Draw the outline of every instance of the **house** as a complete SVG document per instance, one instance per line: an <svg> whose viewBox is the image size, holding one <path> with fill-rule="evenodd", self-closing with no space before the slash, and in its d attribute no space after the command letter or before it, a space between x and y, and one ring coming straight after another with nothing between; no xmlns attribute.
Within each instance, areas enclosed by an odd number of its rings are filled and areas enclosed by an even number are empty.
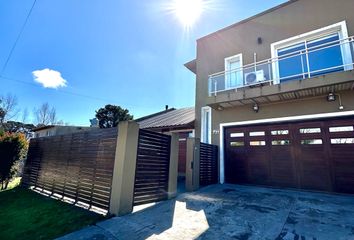
<svg viewBox="0 0 354 240"><path fill-rule="evenodd" d="M194 107L184 108L179 109L171 108L166 107L166 110L143 117L135 120L139 124L139 128L162 133L171 133L173 132L178 133L179 139L179 153L178 170L178 174L181 178L185 176L186 166L186 139L194 134L194 126L195 116Z"/></svg>
<svg viewBox="0 0 354 240"><path fill-rule="evenodd" d="M197 58L184 65L196 75L196 110L195 133L203 142L218 145L220 149L220 157L219 177L221 183L248 184L353 193L354 189L354 77L353 67L354 47L354 0L292 0L203 37L197 40L196 54Z"/></svg>
<svg viewBox="0 0 354 240"><path fill-rule="evenodd" d="M66 126L52 125L49 125L45 126L41 126L33 129L34 135L35 138L42 137L52 136L68 134L78 132L84 131L88 131L92 129L92 127L71 126Z"/></svg>

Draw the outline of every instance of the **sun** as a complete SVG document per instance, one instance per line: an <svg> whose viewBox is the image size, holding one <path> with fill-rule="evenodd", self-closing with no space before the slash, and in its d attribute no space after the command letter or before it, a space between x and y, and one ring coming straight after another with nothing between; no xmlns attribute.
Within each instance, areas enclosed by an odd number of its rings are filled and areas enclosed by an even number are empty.
<svg viewBox="0 0 354 240"><path fill-rule="evenodd" d="M204 1L202 0L173 0L172 6L171 6L176 16L183 25L183 26L188 28L194 25L197 20L198 20L204 9Z"/></svg>

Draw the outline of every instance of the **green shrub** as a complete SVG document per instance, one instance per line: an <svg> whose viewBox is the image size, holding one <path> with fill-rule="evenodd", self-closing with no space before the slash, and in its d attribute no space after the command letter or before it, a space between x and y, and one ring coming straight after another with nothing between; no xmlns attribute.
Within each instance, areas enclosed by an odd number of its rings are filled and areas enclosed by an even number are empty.
<svg viewBox="0 0 354 240"><path fill-rule="evenodd" d="M18 171L18 165L19 161L24 159L27 153L28 146L28 142L23 134L15 133L8 133L0 132L0 178L1 190L6 189L13 176L15 176Z"/></svg>

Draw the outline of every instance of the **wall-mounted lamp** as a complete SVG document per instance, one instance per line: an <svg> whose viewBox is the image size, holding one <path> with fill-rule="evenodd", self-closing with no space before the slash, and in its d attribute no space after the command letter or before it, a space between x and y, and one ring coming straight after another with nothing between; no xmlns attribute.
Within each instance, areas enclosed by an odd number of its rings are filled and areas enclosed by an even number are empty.
<svg viewBox="0 0 354 240"><path fill-rule="evenodd" d="M218 105L217 110L221 111L224 110L224 109L225 108L220 105Z"/></svg>
<svg viewBox="0 0 354 240"><path fill-rule="evenodd" d="M344 106L342 104L341 98L340 94L336 94L331 92L327 95L327 101L332 102L332 101L336 101L336 99L337 95L339 100L339 105L338 109L341 110L345 109L344 108Z"/></svg>
<svg viewBox="0 0 354 240"><path fill-rule="evenodd" d="M255 111L257 113L259 110L259 106L256 102L253 106L254 113Z"/></svg>
<svg viewBox="0 0 354 240"><path fill-rule="evenodd" d="M334 93L330 92L327 96L327 101L332 102L330 101L335 101L336 99L336 95Z"/></svg>

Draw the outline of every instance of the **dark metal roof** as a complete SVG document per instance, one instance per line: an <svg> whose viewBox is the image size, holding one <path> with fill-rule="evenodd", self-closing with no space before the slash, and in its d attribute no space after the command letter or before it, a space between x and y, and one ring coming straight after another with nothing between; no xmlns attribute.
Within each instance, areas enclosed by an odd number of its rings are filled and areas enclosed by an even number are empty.
<svg viewBox="0 0 354 240"><path fill-rule="evenodd" d="M185 126L190 128L192 124L194 127L195 113L194 107L188 107L190 108L186 108L169 110L150 115L136 120L135 121L139 124L140 128L168 128L183 127Z"/></svg>

